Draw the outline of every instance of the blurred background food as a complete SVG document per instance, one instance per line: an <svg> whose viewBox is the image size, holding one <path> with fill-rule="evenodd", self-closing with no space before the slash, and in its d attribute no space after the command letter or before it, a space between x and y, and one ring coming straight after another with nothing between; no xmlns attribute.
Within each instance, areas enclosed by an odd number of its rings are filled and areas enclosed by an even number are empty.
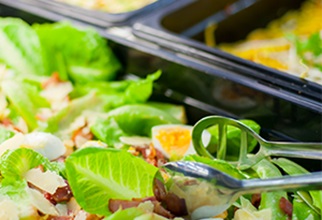
<svg viewBox="0 0 322 220"><path fill-rule="evenodd" d="M214 39L214 32L216 32L216 23L210 24L205 31L205 41L208 46L217 46L218 48L237 56L278 70L282 71L322 84L322 0L310 0L304 2L300 9L289 11L281 17L270 22L266 27L257 29L248 34L246 39L231 43L221 43L216 45L216 39Z"/></svg>
<svg viewBox="0 0 322 220"><path fill-rule="evenodd" d="M110 13L122 13L131 11L139 9L143 7L156 1L157 0L136 0L134 1L124 0L76 0L58 0L58 1L85 8L85 9L98 10L104 11Z"/></svg>

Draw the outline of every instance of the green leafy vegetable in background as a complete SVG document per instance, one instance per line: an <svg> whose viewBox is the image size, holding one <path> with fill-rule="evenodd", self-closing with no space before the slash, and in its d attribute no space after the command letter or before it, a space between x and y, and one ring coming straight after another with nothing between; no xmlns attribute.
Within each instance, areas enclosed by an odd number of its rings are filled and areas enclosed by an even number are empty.
<svg viewBox="0 0 322 220"><path fill-rule="evenodd" d="M0 18L0 62L4 63L14 70L17 75L24 75L28 76L37 75L48 75L47 65L44 57L43 56L43 51L37 33L25 22L20 19L16 18Z"/></svg>
<svg viewBox="0 0 322 220"><path fill-rule="evenodd" d="M130 200L133 198L142 198L154 195L153 194L153 180L158 170L159 169L138 158L125 151L113 149L87 148L75 152L66 159L66 170L70 186L78 203L88 212L107 216L111 214L107 207L108 205L109 199L123 199Z"/></svg>
<svg viewBox="0 0 322 220"><path fill-rule="evenodd" d="M111 49L107 47L106 40L99 35L95 30L89 29L84 30L75 27L68 23L56 23L52 24L36 24L32 26L38 35L44 50L44 56L47 59L50 73L54 72L58 72L63 80L71 79L73 82L82 83L93 81L102 81L114 79L118 70L120 70L121 66L119 62L116 58Z"/></svg>
<svg viewBox="0 0 322 220"><path fill-rule="evenodd" d="M236 158L238 159L240 148L240 144L241 130L233 126L227 126L227 151L226 153L228 158ZM218 126L216 125L207 129L210 134L211 134L211 138L210 143L208 149L209 152L213 152L217 149L218 137ZM239 120L243 123L248 126L252 129L257 133L261 132L260 131L260 125L255 122L251 120ZM254 149L257 144L257 141L250 135L249 134L247 139L248 141L248 152L250 152Z"/></svg>
<svg viewBox="0 0 322 220"><path fill-rule="evenodd" d="M49 103L40 94L40 90L34 85L26 81L12 80L5 80L1 85L3 91L7 97L10 101L12 106L17 112L26 122L31 131L32 130L38 127L38 121L36 117L38 109L42 107L50 107Z"/></svg>
<svg viewBox="0 0 322 220"><path fill-rule="evenodd" d="M297 36L293 35L289 35L288 37L291 41L295 42L296 50L298 54L304 62L305 64L309 64L314 66L322 71L322 65L318 57L321 56L322 52L322 38L321 33L317 32L312 34L308 37L308 38L304 40Z"/></svg>
<svg viewBox="0 0 322 220"><path fill-rule="evenodd" d="M109 112L104 120L99 119L95 124L91 126L91 130L96 137L100 140L112 146L120 142L119 137L127 135L130 136L136 135L143 136L150 136L152 127L156 125L165 124L177 124L181 122L166 112L150 106L146 104L134 104L132 105L125 105L115 109Z"/></svg>

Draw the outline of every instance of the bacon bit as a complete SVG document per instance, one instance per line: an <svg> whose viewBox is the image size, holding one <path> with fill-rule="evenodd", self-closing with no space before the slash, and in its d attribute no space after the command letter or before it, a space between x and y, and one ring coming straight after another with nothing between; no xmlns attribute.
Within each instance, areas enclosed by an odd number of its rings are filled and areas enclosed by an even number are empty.
<svg viewBox="0 0 322 220"><path fill-rule="evenodd" d="M163 201L166 205L166 206L169 211L177 216L184 216L188 214L187 208L186 205L185 199L179 198L176 194L172 193L167 193Z"/></svg>
<svg viewBox="0 0 322 220"><path fill-rule="evenodd" d="M57 203L62 202L68 202L73 196L72 192L69 185L66 180L66 186L57 188L56 192L52 195L52 197Z"/></svg>
<svg viewBox="0 0 322 220"><path fill-rule="evenodd" d="M86 220L100 220L104 218L105 217L100 217L94 214L88 214L86 218Z"/></svg>
<svg viewBox="0 0 322 220"><path fill-rule="evenodd" d="M253 194L251 198L251 203L252 203L254 207L258 208L260 204L261 200L261 194Z"/></svg>
<svg viewBox="0 0 322 220"><path fill-rule="evenodd" d="M155 178L154 181L153 190L155 198L159 201L163 201L165 198L167 193L164 185L159 179Z"/></svg>
<svg viewBox="0 0 322 220"><path fill-rule="evenodd" d="M132 146L131 149L130 153L133 155L138 156L142 155L143 159L147 162L154 166L159 167L167 162L167 161L162 152L157 149L152 146L154 145L151 145L147 146L143 146L145 147L137 146Z"/></svg>
<svg viewBox="0 0 322 220"><path fill-rule="evenodd" d="M51 202L52 204L56 205L57 203L53 197L53 195L51 195L51 194L47 192L43 192L45 198Z"/></svg>
<svg viewBox="0 0 322 220"><path fill-rule="evenodd" d="M154 203L152 204L154 204L154 208L153 212L157 214L167 218L169 219L173 219L174 217L174 215L163 207L160 203L156 202Z"/></svg>
<svg viewBox="0 0 322 220"><path fill-rule="evenodd" d="M293 207L292 203L288 200L286 198L282 197L279 202L279 206L283 211L284 213L288 215L289 219L293 218L292 217Z"/></svg>
<svg viewBox="0 0 322 220"><path fill-rule="evenodd" d="M56 84L63 81L59 78L59 74L58 72L54 72L48 80L44 81L41 85L41 86L43 89L48 87L48 86L52 84Z"/></svg>

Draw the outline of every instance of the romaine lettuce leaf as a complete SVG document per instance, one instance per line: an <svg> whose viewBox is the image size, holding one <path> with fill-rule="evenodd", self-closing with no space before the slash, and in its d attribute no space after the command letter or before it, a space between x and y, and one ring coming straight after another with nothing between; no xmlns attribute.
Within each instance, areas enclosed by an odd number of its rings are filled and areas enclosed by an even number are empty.
<svg viewBox="0 0 322 220"><path fill-rule="evenodd" d="M282 169L288 174L291 175L296 175L310 173L307 170L298 164L288 159L284 158L277 158L279 159L274 159L272 162L279 166ZM315 190L313 191L309 191L309 193L312 199L312 202L309 202L306 198L305 202L315 210L316 210L317 207L319 210L320 211L317 211L321 217L322 211L322 190ZM303 199L304 199L305 196L302 194L305 192L300 192L302 191L296 193ZM312 207L312 205L316 206L316 207Z"/></svg>
<svg viewBox="0 0 322 220"><path fill-rule="evenodd" d="M14 203L16 211L16 213L9 213L11 218L16 219L27 220L31 220L38 219L39 217L37 210L34 208L30 200L30 196L28 194L26 190L28 186L26 181L18 181L14 182L6 183L6 181L2 181L0 185L0 203L4 201L5 200L10 200Z"/></svg>
<svg viewBox="0 0 322 220"><path fill-rule="evenodd" d="M66 168L67 178L74 195L77 201L87 212L107 216L111 214L111 213L108 209L109 198L130 200L133 198L142 198L154 195L153 194L153 180L158 170L157 168L149 164L143 160L132 155L128 152L114 149L95 148L89 147L77 151L70 155L66 160Z"/></svg>
<svg viewBox="0 0 322 220"><path fill-rule="evenodd" d="M157 213L151 213L153 212L148 213L143 210L139 209L141 208L133 207L135 208L130 208L122 210L121 209L111 215L103 219L106 220L118 220L123 219L142 220L167 220L169 219L159 215L155 214Z"/></svg>
<svg viewBox="0 0 322 220"><path fill-rule="evenodd" d="M91 92L94 92L104 100L105 109L108 110L127 104L142 103L146 102L151 95L153 90L153 82L159 78L161 74L161 71L158 71L147 76L146 79L131 80L127 80L110 82L105 81L95 82L90 82L83 84L76 84L75 88L71 95L73 97L79 97L87 94Z"/></svg>
<svg viewBox="0 0 322 220"><path fill-rule="evenodd" d="M91 81L100 81L111 80L115 78L117 72L121 67L120 63L115 56L110 48L106 45L106 40L99 35L94 29L80 29L73 26L71 24L62 22L63 23L45 24L35 24L32 26L38 35L44 50L44 55L48 61L50 73L57 72L60 74L61 79L65 80L69 79L74 82L83 83Z"/></svg>
<svg viewBox="0 0 322 220"><path fill-rule="evenodd" d="M172 104L168 103L154 102L147 102L146 104L152 107L157 108L168 113L178 120L183 124L186 124L187 122L187 118L184 106L180 105Z"/></svg>
<svg viewBox="0 0 322 220"><path fill-rule="evenodd" d="M7 182L13 183L20 180L24 178L25 173L31 169L41 165L46 169L44 170L49 170L54 171L58 173L59 171L56 165L52 165L48 159L33 150L26 148L18 148L18 149L6 151L0 159L0 167L1 177Z"/></svg>
<svg viewBox="0 0 322 220"><path fill-rule="evenodd" d="M90 93L85 96L72 100L66 107L62 109L53 116L47 120L47 125L41 129L44 130L44 131L54 133L58 136L71 126L72 123L75 119L83 114L85 110L88 111L92 111L98 113L103 111L104 104L103 103L102 99L99 97L94 93Z"/></svg>
<svg viewBox="0 0 322 220"><path fill-rule="evenodd" d="M12 106L17 112L26 122L30 130L32 130L38 127L38 121L36 117L39 108L44 107L49 107L50 105L45 98L40 95L40 90L35 85L30 83L26 81L14 80L4 80L1 85L3 91L9 100Z"/></svg>
<svg viewBox="0 0 322 220"><path fill-rule="evenodd" d="M202 157L197 155L187 155L189 156L185 156L182 160L187 161L197 162L205 164L215 168L221 171L226 173L231 176L238 179L245 179L247 178L245 174L244 174L239 170L235 167L229 163L223 160L215 159L211 159L206 157Z"/></svg>
<svg viewBox="0 0 322 220"><path fill-rule="evenodd" d="M240 144L241 130L233 126L227 126L227 156L230 159L238 158L240 150ZM214 147L217 145L218 141L218 126L216 125L207 129L210 134L212 135L208 149L209 152L213 152L218 148ZM260 131L260 125L256 123L256 122L252 120L243 119L239 121L241 122L248 126L252 129L257 133L261 132ZM248 152L250 152L254 149L257 144L257 141L250 135L249 134L247 138L248 142Z"/></svg>
<svg viewBox="0 0 322 220"><path fill-rule="evenodd" d="M16 18L0 18L0 63L2 62L7 65L14 70L17 75L33 76L34 75L48 75L47 66L46 62L42 55L42 48L37 34L27 23L20 19Z"/></svg>
<svg viewBox="0 0 322 220"><path fill-rule="evenodd" d="M102 120L100 119L94 124L91 126L91 130L94 135L100 140L106 143L110 146L114 146L116 144L120 142L119 137L127 135L150 136L151 132L151 128L156 125L165 124L179 124L180 122L169 114L163 111L145 104L135 104L131 105L125 105L115 109L111 111L107 114L107 118Z"/></svg>
<svg viewBox="0 0 322 220"><path fill-rule="evenodd" d="M262 193L261 196L261 200L259 208L261 210L268 208L271 210L272 214L272 219L287 219L287 215L282 211L279 205L280 199L283 197L287 199L287 193L283 191L275 191L277 192L272 192ZM263 159L257 164L252 167L253 170L257 173L260 178L265 179L275 177L281 177L282 175L278 168L273 164L269 161L265 159Z"/></svg>

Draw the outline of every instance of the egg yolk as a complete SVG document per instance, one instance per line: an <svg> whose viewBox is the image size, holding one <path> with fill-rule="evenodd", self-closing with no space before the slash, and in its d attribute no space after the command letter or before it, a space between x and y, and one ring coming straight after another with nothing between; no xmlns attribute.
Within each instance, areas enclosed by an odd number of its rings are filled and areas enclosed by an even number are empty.
<svg viewBox="0 0 322 220"><path fill-rule="evenodd" d="M161 147L171 156L172 155L179 155L181 156L185 154L185 153L188 149L190 145L191 139L191 131L187 129L184 129L177 127L173 128L169 128L165 130L160 130L156 136L156 138L160 143Z"/></svg>

